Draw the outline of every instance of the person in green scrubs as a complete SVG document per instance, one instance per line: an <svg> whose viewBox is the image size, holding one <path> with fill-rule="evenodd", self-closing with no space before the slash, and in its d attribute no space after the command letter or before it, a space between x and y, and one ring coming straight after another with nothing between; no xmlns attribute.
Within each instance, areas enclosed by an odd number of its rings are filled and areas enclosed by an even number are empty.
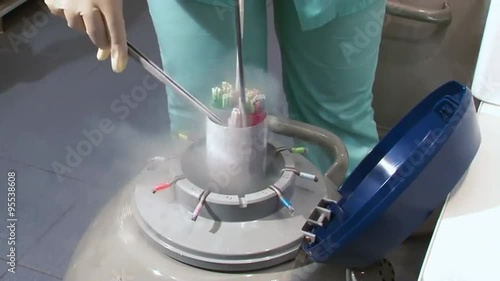
<svg viewBox="0 0 500 281"><path fill-rule="evenodd" d="M349 174L378 142L378 137L372 104L372 86L374 82L385 12L386 0L273 0L274 24L280 48L282 64L282 82L290 118L321 127L338 135L346 145L350 159ZM199 99L208 104L211 98L211 88L225 81L234 80L236 50L233 0L149 0L148 4L156 33L164 70ZM127 62L125 29L123 23L122 0L49 0L45 1L54 14L64 15L71 27L86 31L99 49L98 58L103 60L110 54L114 71L121 72L125 67ZM263 0L246 0L244 7L244 24L243 57L247 87L262 83L262 74L267 72L267 2ZM171 118L171 129L175 134L191 127L200 117L193 107L167 88L169 113ZM321 171L326 171L333 160L316 146L309 144L307 156ZM105 20L99 21L97 13ZM61 1L67 4L58 6Z"/></svg>

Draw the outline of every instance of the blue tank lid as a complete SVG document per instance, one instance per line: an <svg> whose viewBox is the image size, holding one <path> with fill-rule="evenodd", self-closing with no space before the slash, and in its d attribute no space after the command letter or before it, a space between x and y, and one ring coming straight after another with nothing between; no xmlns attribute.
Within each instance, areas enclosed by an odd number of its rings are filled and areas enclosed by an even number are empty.
<svg viewBox="0 0 500 281"><path fill-rule="evenodd" d="M330 200L322 200L303 229L306 239L301 247L313 261L323 263L333 263L352 268L364 267L378 262L419 228L435 209L440 207L454 187L460 182L474 158L480 146L481 138L473 97L470 90L465 86L455 81L450 81L433 91L401 120L379 143L365 158L345 181L339 190L342 197L338 202ZM320 216L321 210L325 210L328 215Z"/></svg>

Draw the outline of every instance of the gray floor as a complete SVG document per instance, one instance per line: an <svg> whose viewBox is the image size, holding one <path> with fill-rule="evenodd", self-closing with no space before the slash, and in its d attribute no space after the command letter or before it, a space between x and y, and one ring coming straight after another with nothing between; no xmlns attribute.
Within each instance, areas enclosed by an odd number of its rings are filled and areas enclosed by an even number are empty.
<svg viewBox="0 0 500 281"><path fill-rule="evenodd" d="M0 220L5 222L7 218L6 193L7 171L14 170L17 174L17 273L13 274L8 273L5 259L8 250L6 241L8 233L5 227L0 227L0 275L0 281L14 280L25 281L50 281L61 280L75 247L92 219L115 192L137 172L142 168L145 160L164 145L168 129L165 90L160 86L147 91L147 97L135 106L128 106L129 112L125 117L111 107L123 94L130 95L133 90L143 85L143 79L148 75L133 61L123 74L113 74L108 62L96 62L95 49L86 36L69 29L63 20L50 16L46 11L39 11L42 2L32 1L7 16L6 20L7 32L0 36L0 129L0 199ZM160 62L156 40L145 1L126 1L126 19L129 40L156 61ZM424 238L414 243L419 250L411 248L395 253L398 259L412 266L399 267L400 281L412 281L416 278L428 239ZM102 140L91 146L91 151L80 159L68 157L68 149L74 150L87 139L83 131L93 131L106 117L115 127L115 131L103 135ZM61 176L52 167L55 162L72 167ZM130 151L140 151L136 155Z"/></svg>
<svg viewBox="0 0 500 281"><path fill-rule="evenodd" d="M98 62L95 58L95 50L86 36L69 29L63 20L54 17L40 9L43 2L31 1L5 17L6 33L0 35L0 145L1 204L0 220L6 222L6 194L7 170L17 171L17 259L18 263L17 274L8 274L5 261L0 262L0 280L44 281L60 280L79 239L94 216L120 186L142 167L143 163L166 135L168 128L168 120L164 90L161 86L147 92L147 97L134 108L129 106L129 114L124 116L112 109L112 104L123 94L130 95L135 86L141 87L146 74L135 62L131 62L127 70L120 75L112 73L108 62ZM129 40L160 63L156 41L145 1L126 1L126 19ZM87 139L82 131L96 129L100 121L109 118L116 129L112 132L104 135L101 142L96 142L88 156L83 156L80 162L67 162L67 148L76 149L78 144ZM0 230L0 259L5 259L7 252L7 229L3 226ZM55 161L64 164L74 164L72 170L62 173L63 178L59 178L52 165ZM141 155L131 155L128 151L141 151Z"/></svg>

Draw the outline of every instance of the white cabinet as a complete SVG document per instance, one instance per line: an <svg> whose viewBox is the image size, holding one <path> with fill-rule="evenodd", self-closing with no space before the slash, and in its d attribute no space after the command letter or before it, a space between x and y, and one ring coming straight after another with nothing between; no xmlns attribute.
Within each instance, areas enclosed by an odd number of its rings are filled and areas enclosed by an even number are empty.
<svg viewBox="0 0 500 281"><path fill-rule="evenodd" d="M491 2L488 19L483 38L472 87L473 94L482 101L478 111L478 120L480 125L482 141L480 149L473 162L464 180L448 198L437 225L420 274L420 281L498 280L497 268L500 255L500 230L498 223L500 216L500 178L498 174L498 157L500 153L500 133L498 129L500 124L500 93L498 81L500 74L500 56L496 51L500 43L500 37L498 33L498 18L500 14L500 2L496 0Z"/></svg>

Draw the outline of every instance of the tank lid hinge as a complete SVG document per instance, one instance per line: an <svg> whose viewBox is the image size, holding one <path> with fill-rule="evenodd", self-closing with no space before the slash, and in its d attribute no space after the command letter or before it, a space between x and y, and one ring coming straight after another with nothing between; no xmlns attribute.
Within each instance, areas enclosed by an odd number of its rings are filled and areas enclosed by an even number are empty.
<svg viewBox="0 0 500 281"><path fill-rule="evenodd" d="M302 229L302 233L304 234L304 239L309 243L314 243L316 239L316 235L314 233L314 229L318 227L322 228L326 226L332 219L332 211L328 207L335 203L336 206L336 201L329 199L323 198L311 213L311 214L304 225Z"/></svg>

